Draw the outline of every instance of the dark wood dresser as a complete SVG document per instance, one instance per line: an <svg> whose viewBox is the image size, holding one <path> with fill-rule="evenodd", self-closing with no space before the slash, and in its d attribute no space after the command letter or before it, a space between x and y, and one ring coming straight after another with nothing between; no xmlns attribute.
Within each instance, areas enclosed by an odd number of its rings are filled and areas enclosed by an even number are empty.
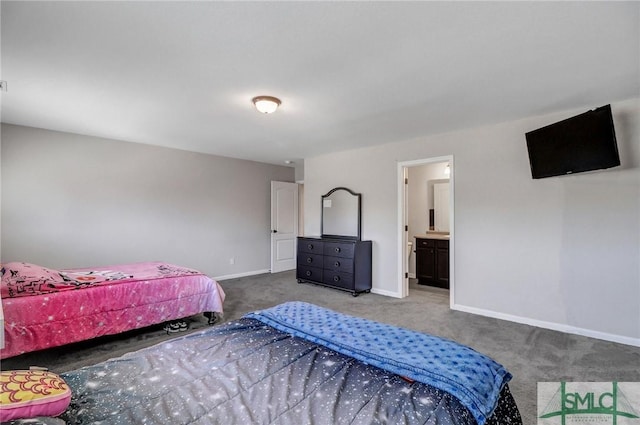
<svg viewBox="0 0 640 425"><path fill-rule="evenodd" d="M416 237L416 276L419 280L419 284L439 287L449 289L449 240L425 238Z"/></svg>
<svg viewBox="0 0 640 425"><path fill-rule="evenodd" d="M306 282L322 285L351 292L354 297L363 292L370 292L372 285L372 241L324 238L298 237L297 242L297 267L296 276L299 283Z"/></svg>

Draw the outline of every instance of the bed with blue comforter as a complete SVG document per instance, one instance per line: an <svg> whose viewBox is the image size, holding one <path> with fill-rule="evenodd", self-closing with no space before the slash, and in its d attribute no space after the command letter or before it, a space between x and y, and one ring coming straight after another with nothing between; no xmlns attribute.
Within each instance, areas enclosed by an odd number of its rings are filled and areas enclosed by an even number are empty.
<svg viewBox="0 0 640 425"><path fill-rule="evenodd" d="M496 425L521 424L521 418L507 385L512 376L504 367L480 353L451 341L339 313L306 303L292 302L249 314L241 319L175 339L92 366L62 374L73 393L71 404L61 418L68 424L328 424L415 424Z"/></svg>

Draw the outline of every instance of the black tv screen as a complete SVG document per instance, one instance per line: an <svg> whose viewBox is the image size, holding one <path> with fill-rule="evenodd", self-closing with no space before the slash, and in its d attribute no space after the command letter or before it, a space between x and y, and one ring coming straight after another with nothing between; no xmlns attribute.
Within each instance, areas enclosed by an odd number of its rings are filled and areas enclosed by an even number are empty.
<svg viewBox="0 0 640 425"><path fill-rule="evenodd" d="M620 162L610 104L606 105L565 120L526 133L526 139L532 175L534 179L556 176L609 168L619 166Z"/></svg>

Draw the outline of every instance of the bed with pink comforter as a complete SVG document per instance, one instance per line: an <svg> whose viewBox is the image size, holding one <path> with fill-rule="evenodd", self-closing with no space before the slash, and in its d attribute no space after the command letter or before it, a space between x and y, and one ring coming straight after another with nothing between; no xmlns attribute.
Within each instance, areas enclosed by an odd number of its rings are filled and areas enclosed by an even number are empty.
<svg viewBox="0 0 640 425"><path fill-rule="evenodd" d="M5 347L0 352L1 359L29 352L102 336L109 335L202 313L222 313L225 293L216 281L196 270L160 262L150 262L80 269L54 270L31 264L14 262L2 264L0 292L4 316Z"/></svg>

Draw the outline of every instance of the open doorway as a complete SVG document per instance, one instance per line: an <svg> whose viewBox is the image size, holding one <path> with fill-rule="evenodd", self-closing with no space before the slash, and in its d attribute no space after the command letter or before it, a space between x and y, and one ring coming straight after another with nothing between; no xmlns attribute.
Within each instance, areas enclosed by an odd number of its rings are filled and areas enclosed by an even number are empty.
<svg viewBox="0 0 640 425"><path fill-rule="evenodd" d="M450 306L454 301L454 266L454 172L453 155L397 163L398 164L398 258L400 274L398 282L398 291L403 298L409 295L410 287L409 282L415 283L416 277L422 277L419 282L431 284L430 280L425 281L424 266L416 267L416 258L417 254L423 258L424 251L416 252L416 236L420 238L435 238L445 241L439 243L448 249L440 251L439 264L437 259L434 267L441 267L439 279L436 275L433 282L436 286L444 280L449 288ZM420 271L420 276L416 275L416 268ZM444 254L447 258L443 262Z"/></svg>

